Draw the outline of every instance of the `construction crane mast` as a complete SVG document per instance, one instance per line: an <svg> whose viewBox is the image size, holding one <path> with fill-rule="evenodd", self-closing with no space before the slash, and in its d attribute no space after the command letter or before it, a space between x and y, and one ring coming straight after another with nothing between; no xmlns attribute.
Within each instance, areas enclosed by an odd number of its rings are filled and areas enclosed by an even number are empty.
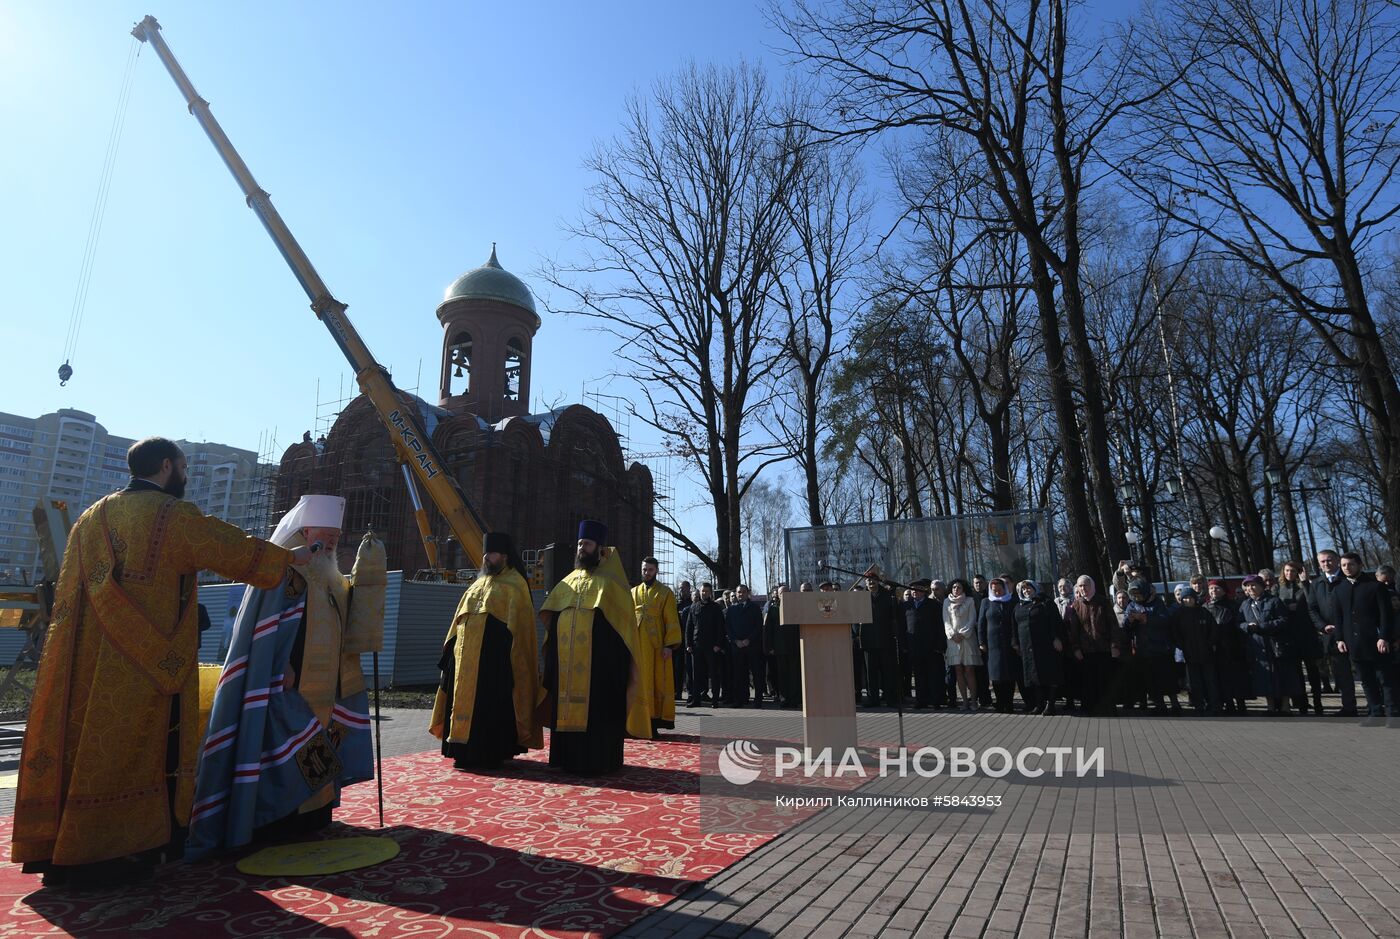
<svg viewBox="0 0 1400 939"><path fill-rule="evenodd" d="M386 369L378 364L346 315L347 306L332 295L317 271L212 114L208 102L201 98L163 39L158 21L149 14L132 29L132 36L151 46L180 90L192 114L208 136L244 194L248 205L260 220L310 300L313 309L353 368L360 390L366 394L389 433L402 466L431 568L439 568L436 542L413 480L419 483L445 519L473 565L480 565L486 524L466 498L424 430L415 406L394 385Z"/></svg>

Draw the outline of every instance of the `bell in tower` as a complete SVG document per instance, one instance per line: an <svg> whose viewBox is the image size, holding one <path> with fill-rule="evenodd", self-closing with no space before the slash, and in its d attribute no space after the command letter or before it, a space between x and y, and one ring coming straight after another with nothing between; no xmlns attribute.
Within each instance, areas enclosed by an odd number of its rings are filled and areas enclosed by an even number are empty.
<svg viewBox="0 0 1400 939"><path fill-rule="evenodd" d="M448 288L436 314L444 330L439 405L455 413L472 413L490 423L527 413L529 398L530 354L532 341L541 324L531 291L522 280L500 267L494 243L487 263L462 275Z"/></svg>

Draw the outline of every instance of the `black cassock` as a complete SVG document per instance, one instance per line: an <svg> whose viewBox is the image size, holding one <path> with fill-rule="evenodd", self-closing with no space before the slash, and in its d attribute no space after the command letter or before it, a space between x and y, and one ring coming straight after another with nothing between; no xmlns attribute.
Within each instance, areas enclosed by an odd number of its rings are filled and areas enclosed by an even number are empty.
<svg viewBox="0 0 1400 939"><path fill-rule="evenodd" d="M469 737L465 743L443 740L441 750L444 756L453 758L458 768L489 768L526 751L518 742L513 694L514 676L510 657L513 638L505 623L488 613L485 619L477 677L476 694ZM446 698L446 710L450 724L455 688L455 635L446 644L439 664L442 674L441 686Z"/></svg>
<svg viewBox="0 0 1400 939"><path fill-rule="evenodd" d="M563 732L551 729L549 764L582 775L596 775L614 772L622 768L627 712L626 694L630 671L631 656L622 638L607 620L601 609L594 609L591 627L592 643L587 731ZM558 657L557 651L556 614L549 621L544 647L544 666L543 685L547 693L545 724L553 729L557 724Z"/></svg>

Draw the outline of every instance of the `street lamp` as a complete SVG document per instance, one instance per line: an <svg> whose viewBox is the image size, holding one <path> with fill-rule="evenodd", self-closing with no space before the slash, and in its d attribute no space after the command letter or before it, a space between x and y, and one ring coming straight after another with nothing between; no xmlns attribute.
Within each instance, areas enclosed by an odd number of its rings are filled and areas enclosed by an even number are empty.
<svg viewBox="0 0 1400 939"><path fill-rule="evenodd" d="M1285 484L1285 476L1283 468L1277 466L1265 468L1265 476L1270 485L1282 492L1291 500L1293 494L1298 492L1302 497L1303 513L1314 560L1318 551L1312 522L1308 496L1310 492L1329 491L1332 478L1332 464L1323 463L1314 467L1314 472L1321 484L1316 486L1298 486L1290 487Z"/></svg>
<svg viewBox="0 0 1400 939"><path fill-rule="evenodd" d="M1143 558L1143 560L1156 565L1158 575L1164 578L1164 583L1170 579L1169 554L1163 554L1160 532L1156 524L1155 507L1175 502L1180 486L1173 489L1174 480L1168 482L1167 487L1171 498L1160 500L1153 498L1150 494L1145 502L1139 501L1137 488L1128 482L1120 483L1116 489L1120 502L1125 509L1132 507L1142 507L1147 514L1147 519L1159 536L1156 542L1157 558ZM1142 539L1142 534L1134 529L1126 533L1125 537L1131 547L1138 545Z"/></svg>

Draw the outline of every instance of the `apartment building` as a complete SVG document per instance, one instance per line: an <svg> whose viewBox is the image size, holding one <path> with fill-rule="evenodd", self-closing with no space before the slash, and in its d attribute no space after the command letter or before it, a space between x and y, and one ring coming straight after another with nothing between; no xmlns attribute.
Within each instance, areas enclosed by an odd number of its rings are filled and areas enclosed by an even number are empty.
<svg viewBox="0 0 1400 939"><path fill-rule="evenodd" d="M0 580L33 580L41 575L38 542L30 512L42 498L66 500L72 519L101 497L126 485L129 477L125 454L134 439L110 434L92 414L74 409L64 409L35 418L0 412ZM189 483L185 497L207 514L218 516L254 534L267 535L269 501L263 495L275 466L259 464L257 453L223 444L179 440L189 460Z"/></svg>

